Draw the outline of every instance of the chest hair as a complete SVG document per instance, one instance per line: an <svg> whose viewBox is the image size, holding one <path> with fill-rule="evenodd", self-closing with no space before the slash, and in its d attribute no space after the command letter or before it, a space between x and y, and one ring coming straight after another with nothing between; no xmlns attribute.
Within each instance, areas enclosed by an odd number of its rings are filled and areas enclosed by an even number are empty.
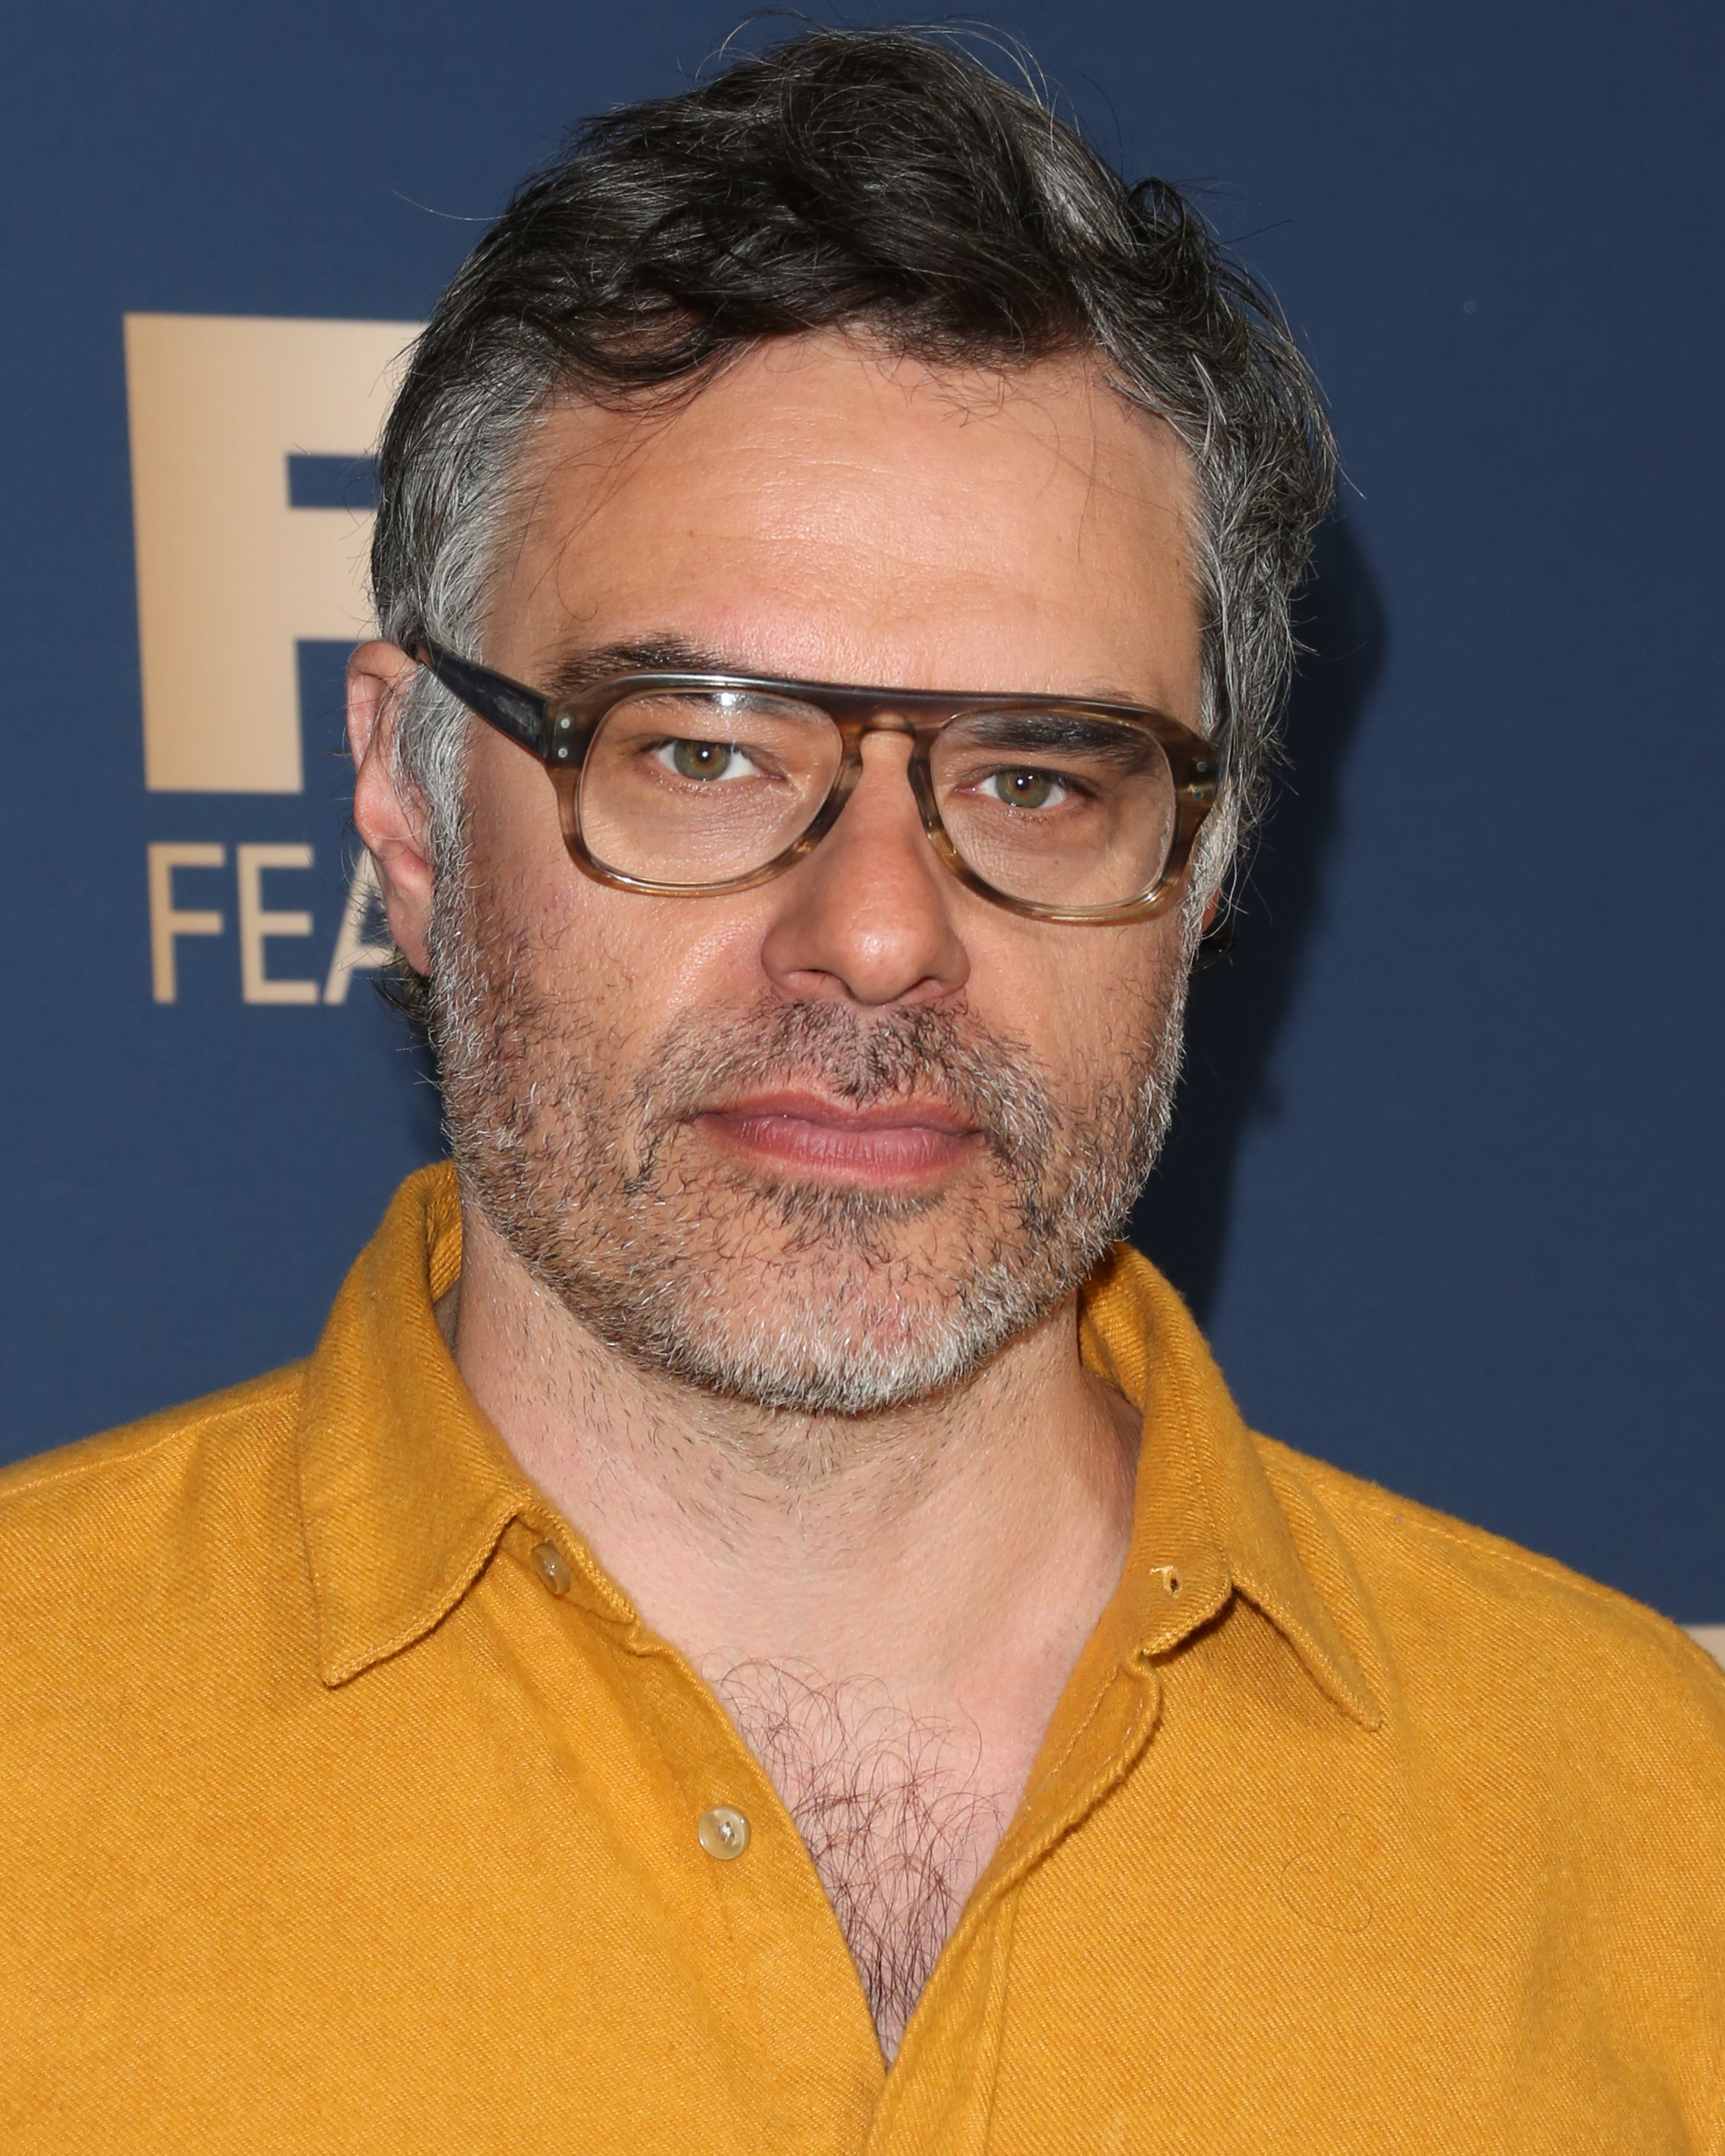
<svg viewBox="0 0 1725 2156"><path fill-rule="evenodd" d="M910 2015L1004 1825L1004 1804L981 1784L979 1732L906 1712L871 1680L826 1684L794 1669L752 1661L733 1668L717 1681L718 1694L782 1797L800 1833L854 1959L885 2056L894 2056Z"/></svg>

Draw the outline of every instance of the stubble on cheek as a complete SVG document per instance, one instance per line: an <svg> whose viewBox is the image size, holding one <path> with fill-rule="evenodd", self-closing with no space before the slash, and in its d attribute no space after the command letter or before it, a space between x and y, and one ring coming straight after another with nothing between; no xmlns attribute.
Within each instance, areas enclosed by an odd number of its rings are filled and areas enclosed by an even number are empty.
<svg viewBox="0 0 1725 2156"><path fill-rule="evenodd" d="M559 954L469 886L455 900L440 899L433 934L434 1029L449 1137L464 1193L529 1270L598 1337L644 1364L732 1397L805 1413L866 1413L948 1385L1066 1296L1101 1257L1158 1146L1178 1057L1178 996L1122 1013L1125 1037L1101 1058L1107 1071L1066 1100L1025 1045L985 1030L962 1009L902 1009L865 1017L845 1005L763 995L743 1009L689 1011L653 1035L598 1013L562 980ZM802 1083L864 1106L917 1091L960 1106L981 1134L957 1173L932 1194L835 1186L738 1161L701 1132L701 1110L750 1089Z"/></svg>

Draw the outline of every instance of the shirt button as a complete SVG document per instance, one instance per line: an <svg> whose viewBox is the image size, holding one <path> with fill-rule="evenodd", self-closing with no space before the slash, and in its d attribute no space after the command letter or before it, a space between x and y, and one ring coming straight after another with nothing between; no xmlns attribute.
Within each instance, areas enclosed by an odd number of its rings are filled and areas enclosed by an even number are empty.
<svg viewBox="0 0 1725 2156"><path fill-rule="evenodd" d="M740 1856L748 1845L749 1830L746 1816L730 1805L720 1804L708 1809L701 1817L698 1826L698 1836L703 1848L716 1859L728 1861Z"/></svg>
<svg viewBox="0 0 1725 2156"><path fill-rule="evenodd" d="M550 1592L559 1596L565 1594L572 1585L572 1575L567 1561L553 1543L546 1540L536 1545L531 1552L531 1560Z"/></svg>

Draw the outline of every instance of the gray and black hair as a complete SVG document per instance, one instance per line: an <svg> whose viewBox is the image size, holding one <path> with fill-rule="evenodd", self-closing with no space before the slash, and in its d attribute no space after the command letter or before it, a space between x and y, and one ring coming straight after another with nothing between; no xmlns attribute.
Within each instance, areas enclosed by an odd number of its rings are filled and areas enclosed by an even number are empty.
<svg viewBox="0 0 1725 2156"><path fill-rule="evenodd" d="M1199 509L1194 548L1203 617L1204 724L1224 742L1227 784L1194 880L1205 897L1221 883L1237 837L1259 813L1292 661L1290 604L1334 485L1335 449L1312 375L1273 300L1223 252L1192 205L1163 180L1128 184L1034 97L1004 82L947 38L901 29L818 30L745 60L687 93L616 110L586 124L566 155L521 187L445 293L417 345L382 442L371 578L381 634L408 650L427 636L477 656L494 555L510 521L511 476L527 429L552 400L568 395L624 409L693 393L734 357L764 340L848 326L895 354L937 365L1015 369L1057 355L1091 354L1119 395L1167 421L1190 455ZM404 701L397 737L400 770L428 801L439 860L459 840L465 714L423 671Z"/></svg>

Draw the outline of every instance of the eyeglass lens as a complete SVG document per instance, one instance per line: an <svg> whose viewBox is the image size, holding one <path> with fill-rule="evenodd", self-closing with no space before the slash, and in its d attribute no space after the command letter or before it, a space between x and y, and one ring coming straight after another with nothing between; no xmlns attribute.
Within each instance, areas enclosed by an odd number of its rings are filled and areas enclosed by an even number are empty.
<svg viewBox="0 0 1725 2156"><path fill-rule="evenodd" d="M813 705L756 692L676 690L629 697L608 711L587 753L578 800L582 833L590 855L604 867L630 878L675 887L697 888L747 876L782 855L809 828L829 798L844 759L843 739L834 721ZM955 852L975 875L1008 898L1057 907L1101 907L1132 903L1156 885L1168 860L1176 824L1175 784L1162 745L1146 730L1088 713L1004 709L959 716L936 737L929 763L937 812Z"/></svg>

